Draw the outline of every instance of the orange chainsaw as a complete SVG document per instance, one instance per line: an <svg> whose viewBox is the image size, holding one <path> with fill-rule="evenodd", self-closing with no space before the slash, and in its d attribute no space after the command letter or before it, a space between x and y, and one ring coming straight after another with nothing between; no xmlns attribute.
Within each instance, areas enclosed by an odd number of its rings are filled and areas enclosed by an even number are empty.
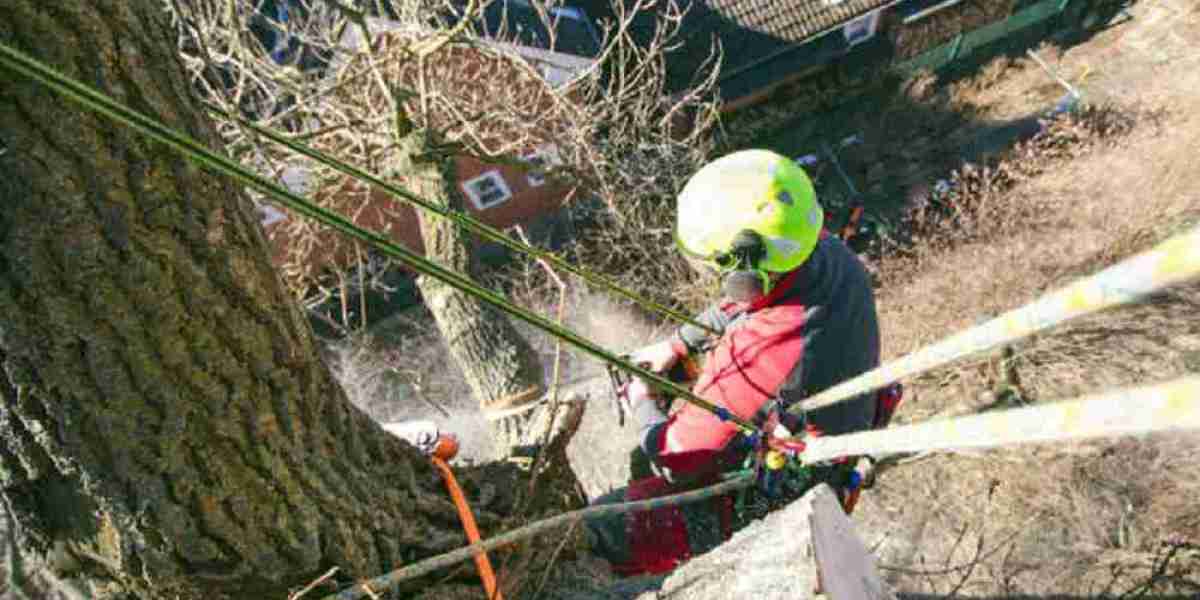
<svg viewBox="0 0 1200 600"><path fill-rule="evenodd" d="M624 427L627 400L628 386L633 381L635 376L610 363L606 365L613 392L613 403L619 426ZM701 369L700 363L695 356L689 355L680 358L675 364L660 375L672 382L682 387L691 387L699 377ZM676 397L665 389L660 389L656 400L659 410L665 413L669 411ZM631 355L624 355L619 358L627 361L631 359ZM648 368L648 364L644 363L637 366Z"/></svg>

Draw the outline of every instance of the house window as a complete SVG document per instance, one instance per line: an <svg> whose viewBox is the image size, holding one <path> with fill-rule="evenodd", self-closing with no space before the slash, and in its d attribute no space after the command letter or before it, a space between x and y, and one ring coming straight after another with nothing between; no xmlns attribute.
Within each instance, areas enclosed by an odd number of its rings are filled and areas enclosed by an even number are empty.
<svg viewBox="0 0 1200 600"><path fill-rule="evenodd" d="M462 187L477 209L482 210L496 206L505 202L513 196L503 177L498 170L492 170L484 173L463 183Z"/></svg>
<svg viewBox="0 0 1200 600"><path fill-rule="evenodd" d="M540 64L540 70L543 77L550 86L555 89L568 82L571 78L572 72L567 69L558 66L548 62Z"/></svg>
<svg viewBox="0 0 1200 600"><path fill-rule="evenodd" d="M526 174L526 180L530 187L539 187L545 184L546 180L546 169L558 163L559 159L557 149L552 146L544 147L522 156L523 160L530 162L532 167Z"/></svg>
<svg viewBox="0 0 1200 600"><path fill-rule="evenodd" d="M843 29L845 38L847 43L851 47L869 40L875 35L877 28L881 11L876 10L846 24Z"/></svg>
<svg viewBox="0 0 1200 600"><path fill-rule="evenodd" d="M266 227L280 221L286 220L287 216L283 212L271 205L266 203L255 206L262 226Z"/></svg>

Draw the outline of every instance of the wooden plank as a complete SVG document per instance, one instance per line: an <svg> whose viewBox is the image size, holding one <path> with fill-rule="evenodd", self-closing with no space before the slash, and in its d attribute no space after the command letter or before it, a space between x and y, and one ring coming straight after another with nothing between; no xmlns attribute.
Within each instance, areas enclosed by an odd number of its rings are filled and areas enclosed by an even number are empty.
<svg viewBox="0 0 1200 600"><path fill-rule="evenodd" d="M830 600L896 600L896 596L879 576L873 557L855 531L853 524L844 512L833 491L825 484L814 490L810 520L813 547L820 583L820 592Z"/></svg>

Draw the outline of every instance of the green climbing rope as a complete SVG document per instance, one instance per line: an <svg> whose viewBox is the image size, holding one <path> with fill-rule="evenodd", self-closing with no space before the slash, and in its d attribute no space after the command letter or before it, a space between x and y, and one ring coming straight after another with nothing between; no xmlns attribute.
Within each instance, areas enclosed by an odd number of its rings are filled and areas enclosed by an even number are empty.
<svg viewBox="0 0 1200 600"><path fill-rule="evenodd" d="M242 117L236 117L213 106L207 106L211 113L226 119L234 119L257 134L261 135L276 143L358 180L367 182L385 191L390 195L414 205L430 213L452 221L490 240L501 244L512 250L526 254L545 261L579 277L591 284L622 296L649 310L716 335L720 332L685 315L637 294L609 280L562 259L555 254L519 241L465 213L441 206L420 197L408 190L385 181L374 175L266 128L257 125Z"/></svg>
<svg viewBox="0 0 1200 600"><path fill-rule="evenodd" d="M87 108L134 129L155 140L179 151L192 160L235 179L272 197L289 208L345 234L360 240L391 257L402 261L419 273L438 279L579 348L587 354L628 371L738 427L752 436L760 435L760 430L750 422L735 415L723 407L712 404L666 378L614 355L569 329L515 305L494 291L485 288L463 275L446 269L377 233L357 226L343 216L315 205L288 190L249 171L231 159L214 153L195 140L114 100L93 88L67 77L37 60L0 42L0 64L28 78L43 84Z"/></svg>

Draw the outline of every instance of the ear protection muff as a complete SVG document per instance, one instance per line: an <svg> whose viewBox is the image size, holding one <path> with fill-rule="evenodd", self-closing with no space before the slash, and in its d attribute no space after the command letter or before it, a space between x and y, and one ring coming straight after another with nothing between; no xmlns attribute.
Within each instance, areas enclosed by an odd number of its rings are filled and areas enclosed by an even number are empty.
<svg viewBox="0 0 1200 600"><path fill-rule="evenodd" d="M731 300L742 303L752 303L769 292L770 280L767 272L758 268L758 263L767 257L767 251L765 242L760 234L750 229L743 229L735 237L728 252L719 255L714 259L723 274L721 286L722 293Z"/></svg>

